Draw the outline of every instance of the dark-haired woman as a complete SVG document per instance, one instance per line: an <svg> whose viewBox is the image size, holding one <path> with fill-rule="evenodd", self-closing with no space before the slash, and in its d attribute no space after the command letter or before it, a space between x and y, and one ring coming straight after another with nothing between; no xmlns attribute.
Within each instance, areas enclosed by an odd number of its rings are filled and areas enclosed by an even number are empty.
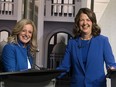
<svg viewBox="0 0 116 87"><path fill-rule="evenodd" d="M108 37L105 36L100 34L101 32L101 30L97 23L96 17L95 13L91 10L87 8L81 8L77 14L75 18L75 25L73 29L74 38L70 40L69 41L67 45L63 61L62 62L57 69L65 69L67 73L68 72L71 70L72 74L71 79L71 83L70 87L106 87L106 78L104 68L104 63L106 64L106 68L109 69L115 69L116 67L116 65L114 57L112 51L112 49L108 40ZM62 78L65 73L62 73L58 78Z"/></svg>

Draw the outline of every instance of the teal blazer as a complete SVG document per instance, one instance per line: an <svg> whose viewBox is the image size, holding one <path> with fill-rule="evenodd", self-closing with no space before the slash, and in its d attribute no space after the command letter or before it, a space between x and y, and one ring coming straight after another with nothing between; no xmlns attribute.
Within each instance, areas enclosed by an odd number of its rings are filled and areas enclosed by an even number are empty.
<svg viewBox="0 0 116 87"><path fill-rule="evenodd" d="M110 44L107 37L106 37L102 35L98 35L100 36L93 37L91 40L89 49L88 53L87 60L86 68L84 68L81 52L81 46L80 48L79 38L69 40L67 45L64 57L61 64L60 65L57 69L65 69L67 73L68 71L69 73L70 69L72 70L71 83L71 87L106 87L106 78L104 70L104 63L106 64L106 68L108 68L108 66L112 66L116 67L115 59L114 58ZM65 73L63 73L57 78L61 78Z"/></svg>

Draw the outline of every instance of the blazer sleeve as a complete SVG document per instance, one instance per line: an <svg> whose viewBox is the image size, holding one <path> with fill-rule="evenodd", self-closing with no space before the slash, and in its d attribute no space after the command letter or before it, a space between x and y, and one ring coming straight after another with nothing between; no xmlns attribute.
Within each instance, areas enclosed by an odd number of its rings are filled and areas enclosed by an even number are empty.
<svg viewBox="0 0 116 87"><path fill-rule="evenodd" d="M9 44L8 44L4 46L2 53L2 61L3 65L4 69L3 67L4 71L15 71L15 60L16 62L15 57L15 50L13 46Z"/></svg>
<svg viewBox="0 0 116 87"><path fill-rule="evenodd" d="M107 37L106 36L104 43L104 56L106 63L107 68L112 66L116 68L116 64L114 56L112 50L111 46Z"/></svg>
<svg viewBox="0 0 116 87"><path fill-rule="evenodd" d="M70 71L71 62L70 57L71 59L71 41L69 40L67 45L66 48L65 52L64 57L60 65L58 65L60 66L56 68L60 70L65 70L67 72L61 73L61 75L57 77L59 78L63 77L66 73Z"/></svg>

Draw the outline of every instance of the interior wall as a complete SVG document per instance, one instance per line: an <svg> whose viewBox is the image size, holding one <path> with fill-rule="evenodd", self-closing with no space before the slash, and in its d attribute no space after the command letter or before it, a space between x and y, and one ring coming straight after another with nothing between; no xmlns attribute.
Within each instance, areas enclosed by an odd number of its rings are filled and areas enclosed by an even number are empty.
<svg viewBox="0 0 116 87"><path fill-rule="evenodd" d="M16 21L14 20L0 20L0 31L3 30L8 30L11 34L11 31L16 23Z"/></svg>
<svg viewBox="0 0 116 87"><path fill-rule="evenodd" d="M111 0L105 10L99 22L100 27L101 27L102 34L103 34L109 37L109 40L111 44L112 48L115 58L116 60L116 36L115 38L116 30L116 10L115 12L116 4L116 0Z"/></svg>
<svg viewBox="0 0 116 87"><path fill-rule="evenodd" d="M112 50L114 54L115 59L116 61L116 36L115 38L116 30L116 10L115 12L116 4L116 0L111 0L105 10L98 24L99 24L101 28L102 34L107 36L109 39L112 49ZM109 79L107 79L107 87L111 87L111 80ZM106 72L107 74L107 71Z"/></svg>

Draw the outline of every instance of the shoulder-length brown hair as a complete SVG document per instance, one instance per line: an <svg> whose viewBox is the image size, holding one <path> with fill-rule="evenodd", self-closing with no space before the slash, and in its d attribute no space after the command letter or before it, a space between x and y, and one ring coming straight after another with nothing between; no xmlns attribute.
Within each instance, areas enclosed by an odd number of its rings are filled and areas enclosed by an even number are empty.
<svg viewBox="0 0 116 87"><path fill-rule="evenodd" d="M80 15L83 13L87 15L92 22L92 34L93 36L97 36L100 35L101 31L101 28L98 26L95 13L91 10L88 8L81 8L78 12L75 18L74 26L73 30L74 38L79 37L81 35L81 31L79 27Z"/></svg>

